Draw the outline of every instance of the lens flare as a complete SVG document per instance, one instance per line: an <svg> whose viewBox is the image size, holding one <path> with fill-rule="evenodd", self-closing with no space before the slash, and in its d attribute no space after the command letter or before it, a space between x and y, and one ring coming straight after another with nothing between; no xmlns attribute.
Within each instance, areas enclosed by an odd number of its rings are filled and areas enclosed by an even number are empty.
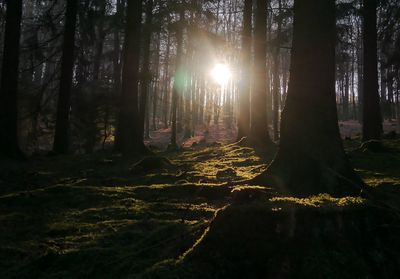
<svg viewBox="0 0 400 279"><path fill-rule="evenodd" d="M215 82L222 86L226 85L227 83L230 79L232 75L230 71L228 66L220 63L215 65L211 72L211 75Z"/></svg>

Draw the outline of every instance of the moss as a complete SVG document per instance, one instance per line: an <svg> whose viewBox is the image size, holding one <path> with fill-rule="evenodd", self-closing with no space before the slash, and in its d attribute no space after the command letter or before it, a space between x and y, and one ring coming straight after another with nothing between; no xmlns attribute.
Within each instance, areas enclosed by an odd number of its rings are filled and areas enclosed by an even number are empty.
<svg viewBox="0 0 400 279"><path fill-rule="evenodd" d="M352 163L367 182L375 187L375 195L380 207L391 208L385 211L376 211L369 200L346 198L338 199L323 195L302 199L276 196L272 188L241 186L233 189L219 182L216 177L218 171L232 169L239 179L252 178L263 171L271 160L272 154L262 154L250 148L236 145L215 145L188 152L157 154L174 164L162 168L131 173L127 170L144 158L123 158L117 155L104 153L87 156L71 156L33 159L20 165L5 164L0 171L0 278L7 278L94 278L98 277L113 278L214 278L218 276L222 278L264 278L266 274L273 278L301 274L311 277L356 277L370 277L373 269L380 270L385 266L387 278L396 270L392 261L400 258L396 214L399 202L400 166L400 141L383 141L390 152L383 153L363 152L355 148L361 144L355 140L347 144ZM237 192L248 198L250 193L255 199L239 198L242 202L235 202ZM263 274L257 273L262 265L267 268ZM293 234L293 215L296 226ZM178 265L176 259L183 259Z"/></svg>
<svg viewBox="0 0 400 279"><path fill-rule="evenodd" d="M307 198L287 197L274 197L269 199L270 202L287 203L292 203L298 205L314 207L327 207L338 206L340 207L356 205L360 205L366 202L366 200L360 197L352 197L352 196L337 198L333 197L328 194L319 194L321 195L311 196Z"/></svg>

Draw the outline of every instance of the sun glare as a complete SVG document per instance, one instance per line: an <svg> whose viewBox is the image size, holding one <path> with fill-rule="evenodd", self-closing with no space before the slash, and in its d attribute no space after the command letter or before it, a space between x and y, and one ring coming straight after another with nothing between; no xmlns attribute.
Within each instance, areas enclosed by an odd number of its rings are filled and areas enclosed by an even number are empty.
<svg viewBox="0 0 400 279"><path fill-rule="evenodd" d="M226 85L229 80L231 77L231 73L227 65L219 63L218 65L217 63L211 72L211 75L215 82L222 86Z"/></svg>

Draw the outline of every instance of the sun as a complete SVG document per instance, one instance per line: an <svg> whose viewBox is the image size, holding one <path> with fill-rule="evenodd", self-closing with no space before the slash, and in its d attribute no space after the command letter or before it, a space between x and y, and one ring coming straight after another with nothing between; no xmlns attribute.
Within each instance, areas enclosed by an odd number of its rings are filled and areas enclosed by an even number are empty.
<svg viewBox="0 0 400 279"><path fill-rule="evenodd" d="M215 82L222 86L226 85L227 83L230 79L232 75L230 71L228 66L225 64L219 63L215 65L211 72L211 75Z"/></svg>

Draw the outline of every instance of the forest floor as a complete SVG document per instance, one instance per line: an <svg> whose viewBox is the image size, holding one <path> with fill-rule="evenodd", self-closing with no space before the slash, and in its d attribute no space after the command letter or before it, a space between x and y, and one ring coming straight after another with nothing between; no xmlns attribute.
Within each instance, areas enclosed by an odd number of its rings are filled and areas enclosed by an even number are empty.
<svg viewBox="0 0 400 279"><path fill-rule="evenodd" d="M185 148L178 152L157 151L157 155L165 159L155 161L138 158L127 159L108 152L99 152L92 155L48 157L34 157L25 162L0 162L0 278L167 278L185 278L189 276L178 276L173 271L167 276L169 268L161 268L162 275L157 275L157 267L178 258L191 249L208 229L216 213L233 202L232 188L228 187L224 182L251 178L265 170L273 155L232 143L236 133L213 125L206 141L201 134L182 144ZM356 139L345 139L345 146L355 169L369 185L391 191L386 201L398 209L400 202L400 139L385 140L386 152L375 153L358 149L360 142ZM153 134L153 144L162 148L165 144L166 135L166 130ZM199 274L205 271L197 270Z"/></svg>

